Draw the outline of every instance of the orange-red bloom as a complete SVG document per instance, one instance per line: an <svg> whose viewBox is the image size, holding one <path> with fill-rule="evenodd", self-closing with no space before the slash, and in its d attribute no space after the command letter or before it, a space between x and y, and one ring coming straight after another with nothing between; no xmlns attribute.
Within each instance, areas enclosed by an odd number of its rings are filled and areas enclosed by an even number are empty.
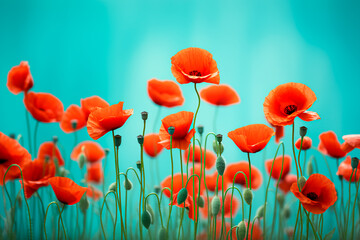
<svg viewBox="0 0 360 240"><path fill-rule="evenodd" d="M172 66L171 69L172 72L177 81L181 84L186 84L191 82L196 83L206 82L209 83L219 84L220 80L219 72L216 61L213 58L212 54L207 51L203 49L197 48L188 48L180 51L175 55L171 59Z"/></svg>
<svg viewBox="0 0 360 240"><path fill-rule="evenodd" d="M80 143L73 149L73 150L71 154L71 159L75 161L77 161L79 157L79 156L82 152L85 155L87 162L92 163L97 162L101 160L105 157L105 153L103 148L98 143L91 141L84 141Z"/></svg>
<svg viewBox="0 0 360 240"><path fill-rule="evenodd" d="M184 96L183 98L182 92L180 88L175 82L167 80L163 81L161 81L156 79L152 79L148 81L147 89L148 93L148 94L151 100L156 104L160 106L170 107L174 107L183 105L184 101Z"/></svg>
<svg viewBox="0 0 360 240"><path fill-rule="evenodd" d="M84 193L87 191L87 188L79 186L75 182L68 178L64 177L53 177L49 179L49 182L58 200L64 204L69 205L73 205L79 202Z"/></svg>
<svg viewBox="0 0 360 240"><path fill-rule="evenodd" d="M318 148L321 152L334 158L340 158L345 157L347 153L345 152L341 149L341 145L336 135L333 131L330 131L320 134L319 139L320 137L320 142Z"/></svg>
<svg viewBox="0 0 360 240"><path fill-rule="evenodd" d="M104 100L98 96L93 96L83 99L81 99L81 108L85 115L86 119L88 119L88 117L90 114L92 112L98 109L98 108L102 108L109 107L109 104Z"/></svg>
<svg viewBox="0 0 360 240"><path fill-rule="evenodd" d="M103 193L99 190L98 189L91 185L89 185L86 192L87 197L91 198L95 201L99 200L103 195Z"/></svg>
<svg viewBox="0 0 360 240"><path fill-rule="evenodd" d="M274 134L273 129L263 124L251 124L253 125L248 125L237 129L228 133L228 137L231 138L241 151L248 153L255 153L261 151L267 144L271 138Z"/></svg>
<svg viewBox="0 0 360 240"><path fill-rule="evenodd" d="M215 164L216 160L216 154L209 150L206 150L205 168L207 169L211 169ZM201 163L202 160L201 157L204 159L204 149L202 149L202 153L201 154L200 147L197 145L195 145L195 163ZM187 147L185 151L184 150L183 159L186 164L189 156L189 163L191 163L193 158L193 145L190 145L190 157L189 155L189 151Z"/></svg>
<svg viewBox="0 0 360 240"><path fill-rule="evenodd" d="M216 171L212 174L208 174L205 176L206 182L207 187L209 191L215 192L216 188L218 172ZM219 191L222 190L222 181L223 177L221 176L219 176L218 185L218 189ZM230 182L229 183L228 179L224 178L224 187L226 190L228 186Z"/></svg>
<svg viewBox="0 0 360 240"><path fill-rule="evenodd" d="M335 189L335 185L325 176L321 174L312 174L306 182L303 188L302 188L300 192L297 183L292 184L291 189L293 193L299 200L304 208L310 212L316 214L320 214L325 212L328 208L334 204L337 199L337 194Z"/></svg>
<svg viewBox="0 0 360 240"><path fill-rule="evenodd" d="M60 128L66 133L70 133L78 130L86 126L86 119L85 115L79 106L72 104L74 105L70 105L64 113L61 120L60 124Z"/></svg>
<svg viewBox="0 0 360 240"><path fill-rule="evenodd" d="M347 153L351 151L355 148L360 148L360 134L354 134L352 135L347 135L343 136L343 140L345 141L341 146L341 150L342 150Z"/></svg>
<svg viewBox="0 0 360 240"><path fill-rule="evenodd" d="M18 94L23 91L25 93L33 87L33 79L30 72L30 68L27 61L21 61L20 65L12 67L8 74L7 85L8 88L10 92L14 94Z"/></svg>
<svg viewBox="0 0 360 240"><path fill-rule="evenodd" d="M265 166L268 173L270 173L273 162L274 161L273 169L272 172L271 177L277 180L279 179L282 167L283 164L283 170L282 174L281 179L284 179L287 174L289 173L290 169L291 162L291 158L289 155L285 155L284 158L284 162L282 165L283 160L283 156L279 156L275 158L275 161L272 159L265 161Z"/></svg>
<svg viewBox="0 0 360 240"><path fill-rule="evenodd" d="M144 136L144 143L143 145L144 149L147 154L148 155L153 158L157 156L163 149L163 146L159 143L160 141L159 134L155 133L151 133Z"/></svg>
<svg viewBox="0 0 360 240"><path fill-rule="evenodd" d="M219 84L221 85L212 85L204 88L200 90L200 97L206 102L213 105L220 106L226 106L235 104L240 103L240 98L237 93L233 88L228 85L224 84Z"/></svg>
<svg viewBox="0 0 360 240"><path fill-rule="evenodd" d="M336 174L339 176L342 176L345 180L350 181L350 177L351 178L351 182L357 181L360 179L360 162L357 167L357 171L356 178L355 177L355 171L353 171L353 169L351 165L351 157L349 156L347 156L345 160L339 165L338 170ZM351 176L352 172L353 174L352 179Z"/></svg>
<svg viewBox="0 0 360 240"><path fill-rule="evenodd" d="M231 183L232 183L235 176L236 175L235 182L236 183L241 185L246 188L246 180L247 178L248 185L249 183L249 163L246 161L240 161L236 163L230 163L226 168L224 174L224 178ZM255 167L251 164L251 185L252 189L258 189L261 185L263 180L261 172ZM242 171L246 175L246 179L245 178L243 174L241 173L237 174L236 173L240 171Z"/></svg>
<svg viewBox="0 0 360 240"><path fill-rule="evenodd" d="M311 148L312 144L312 139L309 137L305 136L303 139L302 147L301 149L303 150L307 150ZM296 141L295 146L298 150L300 150L301 143L301 138L300 138Z"/></svg>
<svg viewBox="0 0 360 240"><path fill-rule="evenodd" d="M182 180L181 173L175 173L173 177L173 194L178 193L182 188ZM171 189L171 175L167 177L161 182L161 187L163 188L167 187L167 188ZM194 181L190 180L187 186L188 194L191 196L193 196L193 182ZM170 199L171 193L169 190L165 189L163 192L164 195ZM183 182L184 186L185 186L187 179L187 175L185 174L183 174ZM195 184L195 190L196 188L195 194L197 191L196 185Z"/></svg>
<svg viewBox="0 0 360 240"><path fill-rule="evenodd" d="M250 221L249 229L248 240L262 240L263 238L263 234L260 226L258 226L260 225L256 223L253 225ZM248 224L249 223L245 222L246 230L247 228Z"/></svg>
<svg viewBox="0 0 360 240"><path fill-rule="evenodd" d="M172 136L172 148L178 148L184 150L190 145L191 139L195 133L194 129L189 130L192 123L193 117L194 114L192 112L182 111L177 113L169 115L162 120L162 124L159 133L159 137L161 141L159 143L167 149L170 150L170 135L168 132L168 127L174 127L175 130Z"/></svg>
<svg viewBox="0 0 360 240"><path fill-rule="evenodd" d="M38 93L30 92L25 95L24 102L26 108L30 113L33 117L35 119L41 122L47 123L56 122L60 122L64 112L64 108L62 102L57 98L53 95L48 93Z"/></svg>
<svg viewBox="0 0 360 240"><path fill-rule="evenodd" d="M289 125L293 124L295 118L298 117L305 121L311 121L315 120L320 119L319 115L314 112L307 111L312 105L316 99L316 95L310 88L303 84L290 82L285 84L280 85L271 91L267 97L266 97L263 105L264 109L265 116L269 123L276 126L282 126Z"/></svg>
<svg viewBox="0 0 360 240"><path fill-rule="evenodd" d="M297 183L297 176L292 174L287 174L289 175L286 175L284 179L280 180L279 184L279 188L283 191L284 194L287 194L290 190L291 187L293 183Z"/></svg>
<svg viewBox="0 0 360 240"><path fill-rule="evenodd" d="M40 145L38 152L38 159L45 161L47 157L51 160L53 161L57 161L59 165L60 166L64 166L64 161L58 148L53 142L44 142L44 143Z"/></svg>
<svg viewBox="0 0 360 240"><path fill-rule="evenodd" d="M89 136L95 140L97 140L108 132L114 130L123 126L127 120L133 113L133 109L123 110L123 102L119 102L118 104L112 105L108 107L100 108L90 113L87 123L87 128Z"/></svg>
<svg viewBox="0 0 360 240"><path fill-rule="evenodd" d="M102 163L101 162L97 162L93 164L88 164L87 168L86 181L98 184L102 183L104 178L104 175L102 167Z"/></svg>
<svg viewBox="0 0 360 240"><path fill-rule="evenodd" d="M275 126L275 142L278 143L280 142L281 138L285 137L284 136L284 126Z"/></svg>

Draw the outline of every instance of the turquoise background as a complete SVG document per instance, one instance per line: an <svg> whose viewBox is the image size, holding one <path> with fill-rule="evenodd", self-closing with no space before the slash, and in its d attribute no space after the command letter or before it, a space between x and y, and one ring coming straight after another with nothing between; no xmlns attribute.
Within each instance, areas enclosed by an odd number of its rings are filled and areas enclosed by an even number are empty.
<svg viewBox="0 0 360 240"><path fill-rule="evenodd" d="M304 125L309 128L308 134L313 140L313 144L317 146L319 133L330 130L335 131L340 139L342 135L360 132L358 98L360 87L360 34L359 1L167 1L120 1L116 0L52 1L17 1L1 0L0 5L0 103L0 132L22 134L26 137L25 112L21 94L16 96L11 94L6 87L7 74L11 67L25 60L29 62L34 80L33 91L52 93L63 102L65 109L71 104L80 104L80 99L97 94L112 104L123 101L125 109L134 108L134 114L122 128L116 131L124 137L121 149L121 171L134 166L140 155L136 136L142 132L141 111L149 111L149 127L146 132L152 132L157 108L147 96L146 83L151 78L175 80L170 70L171 65L170 58L180 50L189 47L201 47L211 52L218 65L222 82L233 86L241 97L241 104L219 109L217 131L225 135L236 128L253 123L265 123L262 105L265 97L277 85L291 81L304 83L314 91L318 99L310 110L315 111L321 116L321 120L308 123L296 119L296 127ZM38 143L49 140L56 134L70 153L74 136L62 133L57 124L40 124ZM161 117L183 110L195 111L197 101L192 84L181 85L186 103L181 107L161 110ZM214 107L202 102L197 123L205 125L205 133L212 130ZM246 155L239 150L231 140L225 137L225 157L228 162L245 160ZM170 174L169 151L163 151L160 160L162 178ZM286 127L286 154L291 155L291 127ZM263 153L252 155L252 163L263 170ZM114 181L113 161L109 161L106 183ZM105 147L111 148L111 137L110 133L98 141ZM266 157L271 158L276 150L272 139L266 150ZM256 207L263 203L263 188L255 193ZM329 175L319 154L312 151L317 157L322 173ZM84 128L78 133L81 140L90 139ZM334 176L336 171L336 162L328 158ZM147 173L150 177L155 174L153 167L147 166ZM177 152L175 161L178 170L179 162ZM79 171L73 173L80 182ZM157 131L160 126L159 122L154 124ZM200 84L200 89L208 84ZM324 220L333 222L330 217ZM331 211L326 216L333 216ZM335 185L339 187L338 178Z"/></svg>

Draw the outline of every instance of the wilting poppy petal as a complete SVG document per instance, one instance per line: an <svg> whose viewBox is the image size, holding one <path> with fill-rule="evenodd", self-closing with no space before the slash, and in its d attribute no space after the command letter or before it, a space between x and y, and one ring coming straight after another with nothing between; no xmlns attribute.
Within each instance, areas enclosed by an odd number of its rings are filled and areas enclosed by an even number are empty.
<svg viewBox="0 0 360 240"><path fill-rule="evenodd" d="M93 96L83 99L81 99L81 108L85 115L85 118L88 119L88 117L90 114L92 112L98 109L98 108L102 108L109 107L109 104L104 100L98 96Z"/></svg>
<svg viewBox="0 0 360 240"><path fill-rule="evenodd" d="M274 134L273 129L263 124L254 124L248 125L237 129L228 133L228 137L231 138L241 151L249 153L255 153L261 151L267 144L271 138Z"/></svg>
<svg viewBox="0 0 360 240"><path fill-rule="evenodd" d="M175 82L167 80L163 81L161 81L156 79L152 79L148 81L148 83L147 88L150 99L156 104L160 106L170 107L174 107L183 105L184 101L184 96L183 98L182 92L180 88Z"/></svg>
<svg viewBox="0 0 360 240"><path fill-rule="evenodd" d="M303 188L302 188L300 192L297 183L292 184L291 189L290 189L293 193L299 200L304 208L310 212L316 214L320 214L325 212L328 208L334 204L337 199L337 195L334 184L325 176L320 174L312 174L306 182Z"/></svg>
<svg viewBox="0 0 360 240"><path fill-rule="evenodd" d="M351 157L349 156L347 156L345 160L339 165L338 170L336 174L339 176L342 176L345 180L350 181L350 177L351 179L351 182L357 181L360 179L360 162L357 167L357 171L354 171L354 170L351 165ZM352 178L351 178L351 174L353 174ZM357 174L354 173L357 172ZM356 179L355 177L356 174Z"/></svg>
<svg viewBox="0 0 360 240"><path fill-rule="evenodd" d="M27 93L26 92L33 87L33 79L30 72L30 68L27 61L21 61L20 65L12 67L8 74L7 82L7 86L10 92L14 94L17 94L23 91L23 92Z"/></svg>
<svg viewBox="0 0 360 240"><path fill-rule="evenodd" d="M91 198L95 201L99 200L103 195L103 193L99 190L97 189L93 186L89 185L86 192L87 197Z"/></svg>
<svg viewBox="0 0 360 240"><path fill-rule="evenodd" d="M209 191L215 192L216 188L218 172L216 171L212 174L208 174L205 176L206 180L206 184ZM218 185L218 189L219 191L222 190L222 181L223 177L221 176L219 176ZM224 187L226 190L228 186L230 182L229 183L228 179L224 178Z"/></svg>
<svg viewBox="0 0 360 240"><path fill-rule="evenodd" d="M305 151L306 150L310 149L312 145L312 139L306 136L303 139L303 141L302 146L301 143L301 138L300 138L296 141L295 146L299 151L300 149L300 145L301 147L301 149Z"/></svg>
<svg viewBox="0 0 360 240"><path fill-rule="evenodd" d="M80 129L86 126L86 120L85 115L79 106L75 105L70 105L64 113L61 120L60 124L60 128L66 133L70 133Z"/></svg>
<svg viewBox="0 0 360 240"><path fill-rule="evenodd" d="M280 180L278 188L279 187L284 193L285 194L286 194L290 191L290 187L291 187L293 183L297 183L297 176L292 174L287 174L289 175L286 175L284 179Z"/></svg>
<svg viewBox="0 0 360 240"><path fill-rule="evenodd" d="M209 150L206 150L205 168L207 169L211 169L215 164L216 160L216 154ZM191 163L193 158L193 145L190 145L190 156L189 153L189 148L186 148L183 155L183 160L186 164L189 156L189 163ZM202 149L202 157L201 154L200 147L197 145L195 145L195 163L201 163L202 160L201 157L204 158L204 149Z"/></svg>
<svg viewBox="0 0 360 240"><path fill-rule="evenodd" d="M283 170L281 179L284 179L287 174L289 173L290 169L291 162L291 158L289 155L285 155L284 158L284 162L282 165L283 160L283 156L280 156L276 157L274 162L273 169L271 177L277 180L279 179L282 167L283 164ZM268 159L270 160L265 161L265 166L268 173L270 173L273 162L273 159Z"/></svg>
<svg viewBox="0 0 360 240"><path fill-rule="evenodd" d="M312 112L306 112L312 105L316 99L316 95L310 88L303 84L290 82L285 84L280 85L271 91L267 97L266 97L263 105L264 109L265 116L269 123L276 126L282 126L289 125L293 124L295 118L299 116L302 119L306 121L312 121L320 118L316 113Z"/></svg>
<svg viewBox="0 0 360 240"><path fill-rule="evenodd" d="M103 148L98 143L91 141L85 141L80 143L73 149L73 150L71 154L71 159L75 161L77 161L79 157L79 156L82 152L85 155L87 162L92 163L102 160L105 156L105 153Z"/></svg>
<svg viewBox="0 0 360 240"><path fill-rule="evenodd" d="M236 175L237 172L241 171L245 174L248 181L247 181L249 184L249 163L246 161L240 161L240 162L228 164L223 175L231 184L236 174L235 183L239 184L246 188L246 180L243 174L241 173L240 173ZM251 169L251 185L252 189L257 189L261 186L262 182L262 175L260 171L254 166L252 164Z"/></svg>
<svg viewBox="0 0 360 240"><path fill-rule="evenodd" d="M133 109L127 110L123 110L123 102L119 102L118 104L112 105L108 107L100 108L90 113L87 123L87 128L89 136L95 140L97 140L108 132L119 128L123 126L127 120L133 113Z"/></svg>
<svg viewBox="0 0 360 240"><path fill-rule="evenodd" d="M220 106L226 106L235 104L240 103L240 98L237 93L233 88L228 85L224 84L219 84L221 85L211 85L200 90L200 97L206 102L213 105Z"/></svg>
<svg viewBox="0 0 360 240"><path fill-rule="evenodd" d="M56 161L58 162L59 166L64 166L65 163L57 146L52 142L44 142L44 143L40 145L38 152L37 158L45 161L47 157L51 160L55 162Z"/></svg>
<svg viewBox="0 0 360 240"><path fill-rule="evenodd" d="M186 84L191 82L196 83L206 82L209 83L219 84L220 80L219 72L218 70L216 61L213 58L212 54L207 51L203 49L197 48L188 48L180 51L175 55L171 59L172 66L171 69L172 72L177 81L181 84Z"/></svg>
<svg viewBox="0 0 360 240"><path fill-rule="evenodd" d="M49 182L58 200L64 204L71 205L78 203L83 195L87 190L87 188L79 186L75 182L68 178L64 177L53 177L49 179Z"/></svg>
<svg viewBox="0 0 360 240"><path fill-rule="evenodd" d="M41 122L47 123L56 122L60 122L64 112L64 108L62 102L57 98L53 95L48 93L38 93L30 92L25 95L24 102L26 108L30 113L33 117L35 119Z"/></svg>
<svg viewBox="0 0 360 240"><path fill-rule="evenodd" d="M145 134L143 146L146 153L148 155L153 158L157 156L163 149L163 146L159 143L160 141L159 134L155 133L151 133L146 135Z"/></svg>
<svg viewBox="0 0 360 240"><path fill-rule="evenodd" d="M104 176L103 170L102 167L102 163L100 162L95 162L97 163L89 164L88 164L87 168L87 172L85 177L87 182L89 182L99 184L103 182Z"/></svg>
<svg viewBox="0 0 360 240"><path fill-rule="evenodd" d="M347 152L347 153L351 151L355 148L360 148L360 134L353 134L351 135L345 135L342 137L345 142L341 145L341 149L345 152Z"/></svg>
<svg viewBox="0 0 360 240"><path fill-rule="evenodd" d="M345 152L341 149L341 145L336 135L333 131L329 131L321 134L320 133L319 139L320 137L319 150L321 151L325 154L330 156L334 158L341 158L346 156L346 152Z"/></svg>

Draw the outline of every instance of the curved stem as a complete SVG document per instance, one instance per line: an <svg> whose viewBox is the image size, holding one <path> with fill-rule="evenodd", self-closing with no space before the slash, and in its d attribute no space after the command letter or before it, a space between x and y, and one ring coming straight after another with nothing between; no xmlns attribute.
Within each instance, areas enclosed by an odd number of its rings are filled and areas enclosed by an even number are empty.
<svg viewBox="0 0 360 240"><path fill-rule="evenodd" d="M67 238L66 229L65 231L64 223L62 219L62 216L59 204L56 202L54 201L50 203L49 204L47 207L44 220L44 229L45 239L47 239L46 226L46 220L49 208L52 204L56 204L59 214L59 215L62 225L64 233L65 239L66 240ZM60 232L60 229L59 230Z"/></svg>
<svg viewBox="0 0 360 240"><path fill-rule="evenodd" d="M115 192L111 191L107 193L104 198L100 212L100 221L103 233L105 240L106 240L106 236L102 220L102 215L104 204L106 203L106 199L107 197L110 193L114 194L115 202L116 206L115 209L117 209L117 199L116 201L117 196L116 196ZM115 231L117 216L117 210L116 213L116 219L114 225L113 235L113 239L115 240ZM109 208L108 211L110 212Z"/></svg>
<svg viewBox="0 0 360 240"><path fill-rule="evenodd" d="M145 205L147 202L148 197L152 196L152 195L156 196L156 198L158 202L158 206L160 218L162 227L163 227L163 221L162 216L160 203L159 196L155 193L151 193L147 195L145 199Z"/></svg>

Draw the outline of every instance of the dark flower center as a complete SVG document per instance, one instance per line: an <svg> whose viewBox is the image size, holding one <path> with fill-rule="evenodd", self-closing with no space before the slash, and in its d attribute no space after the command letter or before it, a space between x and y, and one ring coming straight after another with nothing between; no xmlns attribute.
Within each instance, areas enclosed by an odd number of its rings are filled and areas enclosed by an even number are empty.
<svg viewBox="0 0 360 240"><path fill-rule="evenodd" d="M289 105L287 106L286 106L284 110L285 114L290 115L293 113L297 110L297 106L295 105Z"/></svg>
<svg viewBox="0 0 360 240"><path fill-rule="evenodd" d="M312 192L311 192L307 194L307 197L312 200L315 201L318 199L318 195L316 193Z"/></svg>
<svg viewBox="0 0 360 240"><path fill-rule="evenodd" d="M0 164L2 164L8 161L6 160L8 159L0 159Z"/></svg>
<svg viewBox="0 0 360 240"><path fill-rule="evenodd" d="M194 70L190 72L189 75L194 76L202 76L202 75L199 71L195 70Z"/></svg>

